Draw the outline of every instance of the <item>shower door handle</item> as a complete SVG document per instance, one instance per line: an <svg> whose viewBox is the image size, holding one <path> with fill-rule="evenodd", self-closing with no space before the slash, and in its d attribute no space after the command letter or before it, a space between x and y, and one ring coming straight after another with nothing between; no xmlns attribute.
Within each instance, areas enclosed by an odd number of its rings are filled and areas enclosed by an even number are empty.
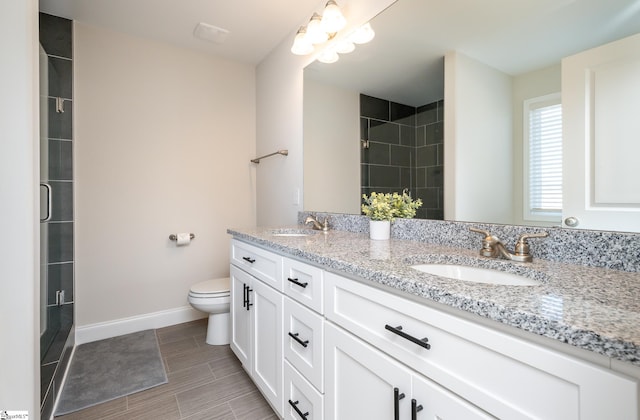
<svg viewBox="0 0 640 420"><path fill-rule="evenodd" d="M45 188L47 193L46 196L47 212L45 217L44 218L40 218L40 222L47 222L51 220L52 214L52 197L51 188L50 184L46 183L40 183L40 188L44 187Z"/></svg>

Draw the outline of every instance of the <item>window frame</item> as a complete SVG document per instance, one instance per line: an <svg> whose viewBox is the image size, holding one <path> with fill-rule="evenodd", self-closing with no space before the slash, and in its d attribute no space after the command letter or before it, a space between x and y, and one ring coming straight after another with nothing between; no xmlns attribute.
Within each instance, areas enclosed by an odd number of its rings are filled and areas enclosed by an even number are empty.
<svg viewBox="0 0 640 420"><path fill-rule="evenodd" d="M558 211L543 211L537 210L533 211L530 206L530 115L531 111L540 108L556 105L562 105L561 96L560 92L527 99L523 103L523 219L526 221L560 223L562 220L562 208Z"/></svg>

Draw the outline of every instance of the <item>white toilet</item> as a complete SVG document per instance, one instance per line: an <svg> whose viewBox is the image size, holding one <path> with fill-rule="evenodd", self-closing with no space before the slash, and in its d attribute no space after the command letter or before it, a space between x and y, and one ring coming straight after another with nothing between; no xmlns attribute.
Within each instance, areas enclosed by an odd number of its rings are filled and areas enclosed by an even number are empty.
<svg viewBox="0 0 640 420"><path fill-rule="evenodd" d="M224 345L229 344L230 340L229 335L230 313L230 279L227 277L209 280L197 283L191 287L188 297L189 302L193 308L209 314L206 343L212 345Z"/></svg>

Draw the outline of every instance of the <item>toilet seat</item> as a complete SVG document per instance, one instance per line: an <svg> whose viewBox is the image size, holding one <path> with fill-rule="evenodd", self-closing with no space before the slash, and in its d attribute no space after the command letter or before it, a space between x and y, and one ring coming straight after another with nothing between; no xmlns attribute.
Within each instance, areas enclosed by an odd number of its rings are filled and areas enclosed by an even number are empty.
<svg viewBox="0 0 640 420"><path fill-rule="evenodd" d="M208 280L194 284L190 290L189 295L195 297L224 297L230 295L230 281L229 276L225 278L220 278Z"/></svg>

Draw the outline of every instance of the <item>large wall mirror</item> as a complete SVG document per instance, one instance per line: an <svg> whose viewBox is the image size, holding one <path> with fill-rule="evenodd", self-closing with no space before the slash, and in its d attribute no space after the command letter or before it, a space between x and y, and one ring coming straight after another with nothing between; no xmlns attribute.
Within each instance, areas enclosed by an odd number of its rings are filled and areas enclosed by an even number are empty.
<svg viewBox="0 0 640 420"><path fill-rule="evenodd" d="M523 104L533 98L546 98L562 91L562 59L592 48L640 33L640 3L636 0L585 1L529 0L514 1L494 0L480 2L465 0L438 2L430 0L399 0L371 21L377 37L369 44L357 46L354 52L340 56L340 60L334 64L312 63L304 71L304 210L358 214L360 205L362 140L360 94L413 107L445 101L439 112L444 115L444 142L438 163L444 167L444 192L439 199L444 202L444 219L480 222L534 225L560 225L560 221L537 221L526 218L523 136L525 122ZM638 189L638 181L620 180L624 188ZM597 229L636 231L636 228L593 226ZM463 120L469 124L456 127L450 117ZM461 91L467 97L462 100L457 96Z"/></svg>

